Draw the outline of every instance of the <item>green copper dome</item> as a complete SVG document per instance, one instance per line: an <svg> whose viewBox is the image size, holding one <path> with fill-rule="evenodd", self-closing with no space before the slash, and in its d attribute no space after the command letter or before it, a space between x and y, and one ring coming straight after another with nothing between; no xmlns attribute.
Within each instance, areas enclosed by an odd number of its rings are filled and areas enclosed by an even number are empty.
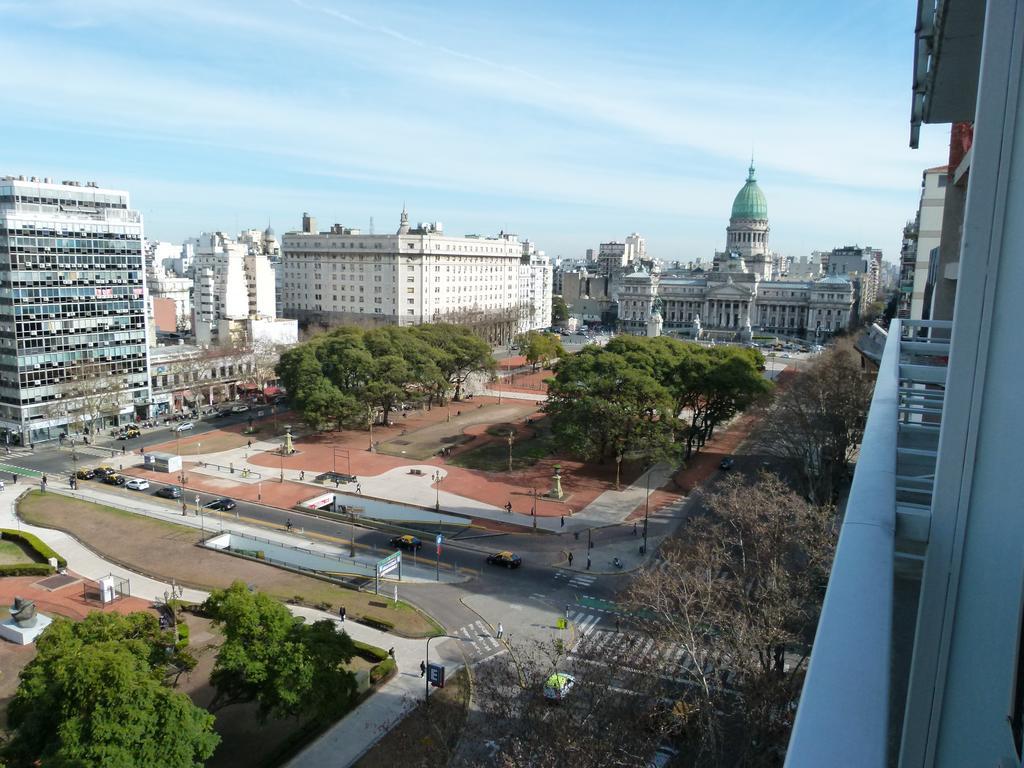
<svg viewBox="0 0 1024 768"><path fill-rule="evenodd" d="M745 184L735 197L731 215L731 219L744 219L767 220L767 204L765 196L756 182L753 161L750 166L748 176Z"/></svg>

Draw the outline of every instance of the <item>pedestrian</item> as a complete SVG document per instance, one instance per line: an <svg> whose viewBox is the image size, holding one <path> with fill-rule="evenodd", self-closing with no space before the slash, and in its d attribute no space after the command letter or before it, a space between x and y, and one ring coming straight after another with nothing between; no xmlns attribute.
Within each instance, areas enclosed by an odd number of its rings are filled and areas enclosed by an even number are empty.
<svg viewBox="0 0 1024 768"><path fill-rule="evenodd" d="M508 514L512 514L512 504L510 500L505 504L505 509Z"/></svg>
<svg viewBox="0 0 1024 768"><path fill-rule="evenodd" d="M12 483L16 483L17 481L17 474L13 473L12 474Z"/></svg>
<svg viewBox="0 0 1024 768"><path fill-rule="evenodd" d="M304 470L300 470L300 480L304 480Z"/></svg>
<svg viewBox="0 0 1024 768"><path fill-rule="evenodd" d="M420 666L421 678L425 676L426 672L426 666L425 662L421 660Z"/></svg>
<svg viewBox="0 0 1024 768"><path fill-rule="evenodd" d="M126 455L126 446L124 445L122 445L122 455Z"/></svg>
<svg viewBox="0 0 1024 768"><path fill-rule="evenodd" d="M586 569L589 571L591 568L591 557L588 553L587 560L587 564Z"/></svg>
<svg viewBox="0 0 1024 768"><path fill-rule="evenodd" d="M289 532L292 530L293 526L292 522L289 517L286 522L286 528Z"/></svg>
<svg viewBox="0 0 1024 768"><path fill-rule="evenodd" d="M636 536L637 534L637 524L638 523L634 522L633 529L633 535Z"/></svg>
<svg viewBox="0 0 1024 768"><path fill-rule="evenodd" d="M570 568L572 567L573 559L573 553L569 551L568 556L568 563Z"/></svg>
<svg viewBox="0 0 1024 768"><path fill-rule="evenodd" d="M619 617L617 616L615 620L615 629L616 633L620 632L621 626L621 621Z"/></svg>
<svg viewBox="0 0 1024 768"><path fill-rule="evenodd" d="M500 620L497 626L497 631L496 635L497 639L501 640L503 633L503 626Z"/></svg>
<svg viewBox="0 0 1024 768"><path fill-rule="evenodd" d="M346 616L347 611L345 606L341 606L339 609L339 617L341 622L344 623Z"/></svg>
<svg viewBox="0 0 1024 768"><path fill-rule="evenodd" d="M357 495L361 495L361 484L357 483L356 486L356 491Z"/></svg>
<svg viewBox="0 0 1024 768"><path fill-rule="evenodd" d="M252 441L250 438L247 442L247 447L250 448L252 447Z"/></svg>
<svg viewBox="0 0 1024 768"><path fill-rule="evenodd" d="M394 660L396 660L395 650L394 647L391 647L388 652L388 655Z"/></svg>
<svg viewBox="0 0 1024 768"><path fill-rule="evenodd" d="M566 603L565 610L565 619L568 621L570 613L570 605Z"/></svg>
<svg viewBox="0 0 1024 768"><path fill-rule="evenodd" d="M565 520L564 515L562 516L560 516L560 527L564 527L565 523Z"/></svg>
<svg viewBox="0 0 1024 768"><path fill-rule="evenodd" d="M34 442L30 442L30 451L33 452L34 452Z"/></svg>

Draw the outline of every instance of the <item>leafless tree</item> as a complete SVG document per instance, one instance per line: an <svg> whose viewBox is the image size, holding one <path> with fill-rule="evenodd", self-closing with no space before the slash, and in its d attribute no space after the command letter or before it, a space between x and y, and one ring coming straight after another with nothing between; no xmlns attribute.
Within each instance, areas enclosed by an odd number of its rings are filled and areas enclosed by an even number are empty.
<svg viewBox="0 0 1024 768"><path fill-rule="evenodd" d="M728 478L706 499L707 515L691 519L681 540L663 546L661 567L640 572L629 588L628 602L649 632L662 641L679 646L695 661L684 668L691 695L687 736L700 765L774 765L787 742L792 708L800 689L834 550L833 510L805 502L773 475L763 474L751 485L738 475Z"/></svg>
<svg viewBox="0 0 1024 768"><path fill-rule="evenodd" d="M862 368L851 339L840 340L783 389L765 414L758 436L766 451L784 460L805 494L813 503L831 503L846 477L849 466L860 444L874 386L873 377Z"/></svg>

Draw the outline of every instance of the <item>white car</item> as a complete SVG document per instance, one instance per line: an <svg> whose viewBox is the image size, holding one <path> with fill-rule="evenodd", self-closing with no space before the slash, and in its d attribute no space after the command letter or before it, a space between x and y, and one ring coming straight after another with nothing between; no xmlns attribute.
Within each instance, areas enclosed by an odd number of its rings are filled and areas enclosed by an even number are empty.
<svg viewBox="0 0 1024 768"><path fill-rule="evenodd" d="M250 410L249 406L245 404L236 404L231 407L231 412L235 413L239 413L246 412Z"/></svg>
<svg viewBox="0 0 1024 768"><path fill-rule="evenodd" d="M177 432L189 431L194 429L194 424L191 422L185 422L178 425L175 429L176 433Z"/></svg>
<svg viewBox="0 0 1024 768"><path fill-rule="evenodd" d="M147 490L150 486L149 482L144 479L132 478L125 483L125 488L133 490Z"/></svg>

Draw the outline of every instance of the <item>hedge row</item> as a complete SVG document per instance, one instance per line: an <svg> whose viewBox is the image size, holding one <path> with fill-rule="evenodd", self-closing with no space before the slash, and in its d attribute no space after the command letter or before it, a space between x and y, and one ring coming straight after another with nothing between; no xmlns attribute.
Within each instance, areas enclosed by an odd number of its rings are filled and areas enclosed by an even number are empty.
<svg viewBox="0 0 1024 768"><path fill-rule="evenodd" d="M394 624L386 619L365 615L354 619L359 623L381 631L389 632L394 630Z"/></svg>
<svg viewBox="0 0 1024 768"><path fill-rule="evenodd" d="M35 535L25 532L21 532L11 529L0 529L0 538L7 540L19 541L31 548L42 558L44 562L48 562L50 558L56 558L59 568L65 568L67 565L67 561Z"/></svg>
<svg viewBox="0 0 1024 768"><path fill-rule="evenodd" d="M49 564L43 563L23 563L19 564L0 565L0 577L13 576L25 576L48 575L52 574L56 571Z"/></svg>
<svg viewBox="0 0 1024 768"><path fill-rule="evenodd" d="M396 669L396 661L390 657L370 669L370 680L372 684L378 683L393 673Z"/></svg>
<svg viewBox="0 0 1024 768"><path fill-rule="evenodd" d="M383 662L389 658L388 652L381 648L356 640L352 640L356 651L356 655L368 661L375 662Z"/></svg>

